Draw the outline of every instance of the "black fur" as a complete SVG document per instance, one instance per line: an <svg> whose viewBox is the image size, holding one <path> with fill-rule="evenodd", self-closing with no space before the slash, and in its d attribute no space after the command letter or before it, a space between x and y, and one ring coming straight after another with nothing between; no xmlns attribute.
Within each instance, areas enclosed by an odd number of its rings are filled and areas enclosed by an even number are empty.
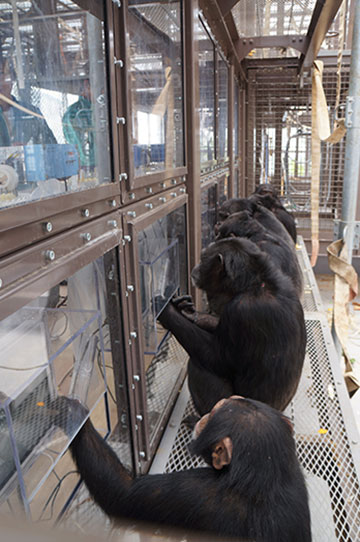
<svg viewBox="0 0 360 542"><path fill-rule="evenodd" d="M254 199L248 198L235 198L227 200L223 203L218 212L218 217L219 221L215 227L215 233L217 233L221 223L232 214L241 211L248 211L251 217L257 220L268 231L277 235L289 244L293 246L293 240L284 226L277 218L273 212L261 204L258 204Z"/></svg>
<svg viewBox="0 0 360 542"><path fill-rule="evenodd" d="M287 276L291 278L299 296L302 295L303 289L302 272L296 256L295 247L283 241L279 236L274 233L268 232L258 221L251 217L248 211L242 211L231 215L222 223L218 229L217 239L227 238L231 236L242 237L246 237L252 241L262 250L271 256L274 262Z"/></svg>
<svg viewBox="0 0 360 542"><path fill-rule="evenodd" d="M219 320L212 333L200 328L170 302L159 316L160 323L171 331L190 356L188 371L190 391L199 414L207 413L219 399L235 394L247 396L264 402L280 410L285 408L295 393L300 378L305 352L306 339L303 310L295 290L289 278L274 266L270 256L261 251L253 242L243 238L232 238L216 241L202 252L201 263L192 270L192 278L196 286L207 293L210 312L219 315Z"/></svg>
<svg viewBox="0 0 360 542"><path fill-rule="evenodd" d="M194 453L201 455L209 462L215 447L222 438L230 438L232 442L232 456L230 464L219 470L209 467L156 475L144 475L134 479L127 472L113 451L97 432L89 419L71 443L71 451L79 471L95 501L112 518L127 518L179 527L189 530L200 530L224 537L231 536L263 542L311 542L310 521L306 488L295 452L295 446L289 422L278 412L263 404L252 400L231 398L210 414L208 422L191 446ZM63 398L63 408L76 416L83 407L76 401Z"/></svg>
<svg viewBox="0 0 360 542"><path fill-rule="evenodd" d="M297 234L295 220L293 216L286 209L282 204L277 192L271 185L264 184L258 186L254 192L250 197L250 199L272 211L278 219L284 226L289 233L295 244L296 242Z"/></svg>

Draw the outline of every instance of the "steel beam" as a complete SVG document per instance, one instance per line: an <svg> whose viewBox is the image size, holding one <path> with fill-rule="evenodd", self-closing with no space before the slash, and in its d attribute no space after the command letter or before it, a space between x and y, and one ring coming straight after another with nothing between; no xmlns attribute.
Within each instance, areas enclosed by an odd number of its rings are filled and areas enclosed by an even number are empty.
<svg viewBox="0 0 360 542"><path fill-rule="evenodd" d="M282 48L292 47L302 53L306 52L306 36L292 35L277 35L275 36L249 37L239 39L235 46L240 60L244 59L252 49L271 48L277 47Z"/></svg>
<svg viewBox="0 0 360 542"><path fill-rule="evenodd" d="M300 75L305 70L309 70L317 56L323 41L340 7L342 3L342 0L317 0L310 23L306 39L307 47L305 53L300 56Z"/></svg>

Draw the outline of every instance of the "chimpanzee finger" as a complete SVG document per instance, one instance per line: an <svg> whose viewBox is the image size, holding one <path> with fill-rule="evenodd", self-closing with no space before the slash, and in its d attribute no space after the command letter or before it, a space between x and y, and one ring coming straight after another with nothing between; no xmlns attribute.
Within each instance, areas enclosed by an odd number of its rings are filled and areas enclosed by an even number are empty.
<svg viewBox="0 0 360 542"><path fill-rule="evenodd" d="M184 296L179 296L172 298L172 303L173 303L176 308L180 302L181 304L183 301L187 301L192 303L192 296L190 295L182 295Z"/></svg>

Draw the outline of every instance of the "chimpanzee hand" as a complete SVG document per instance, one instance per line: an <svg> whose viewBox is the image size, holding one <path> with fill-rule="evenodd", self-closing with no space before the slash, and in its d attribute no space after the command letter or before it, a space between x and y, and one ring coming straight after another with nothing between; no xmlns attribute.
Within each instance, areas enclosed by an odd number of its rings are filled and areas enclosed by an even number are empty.
<svg viewBox="0 0 360 542"><path fill-rule="evenodd" d="M176 309L180 311L180 312L185 311L189 313L193 313L197 311L196 310L191 295L185 295L181 296L175 297L172 300L173 305L177 308Z"/></svg>
<svg viewBox="0 0 360 542"><path fill-rule="evenodd" d="M59 396L53 401L52 408L57 410L58 412L54 422L65 432L67 436L72 437L77 429L80 427L88 415L88 410L79 400L63 396Z"/></svg>

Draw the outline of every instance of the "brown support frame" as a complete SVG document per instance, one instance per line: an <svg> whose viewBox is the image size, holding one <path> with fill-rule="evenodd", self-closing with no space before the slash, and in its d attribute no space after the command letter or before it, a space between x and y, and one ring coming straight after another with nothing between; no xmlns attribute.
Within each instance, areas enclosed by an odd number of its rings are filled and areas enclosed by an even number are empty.
<svg viewBox="0 0 360 542"><path fill-rule="evenodd" d="M191 242L189 248L189 261L191 270L198 262L200 257L201 247L201 207L200 184L200 129L199 106L199 77L197 27L199 23L198 14L199 5L197 0L184 1L185 44L184 45L185 69L186 85L185 89L186 101L186 108L185 113L187 130L186 133L186 153L188 170L187 181L187 191L189 195L189 204L188 208L189 224L189 229L188 238ZM196 307L200 307L201 292L192 285L191 292Z"/></svg>
<svg viewBox="0 0 360 542"><path fill-rule="evenodd" d="M228 197L232 199L234 192L235 169L234 156L234 70L234 64L230 62L230 66L228 72L228 145L229 167L230 172L228 182Z"/></svg>

